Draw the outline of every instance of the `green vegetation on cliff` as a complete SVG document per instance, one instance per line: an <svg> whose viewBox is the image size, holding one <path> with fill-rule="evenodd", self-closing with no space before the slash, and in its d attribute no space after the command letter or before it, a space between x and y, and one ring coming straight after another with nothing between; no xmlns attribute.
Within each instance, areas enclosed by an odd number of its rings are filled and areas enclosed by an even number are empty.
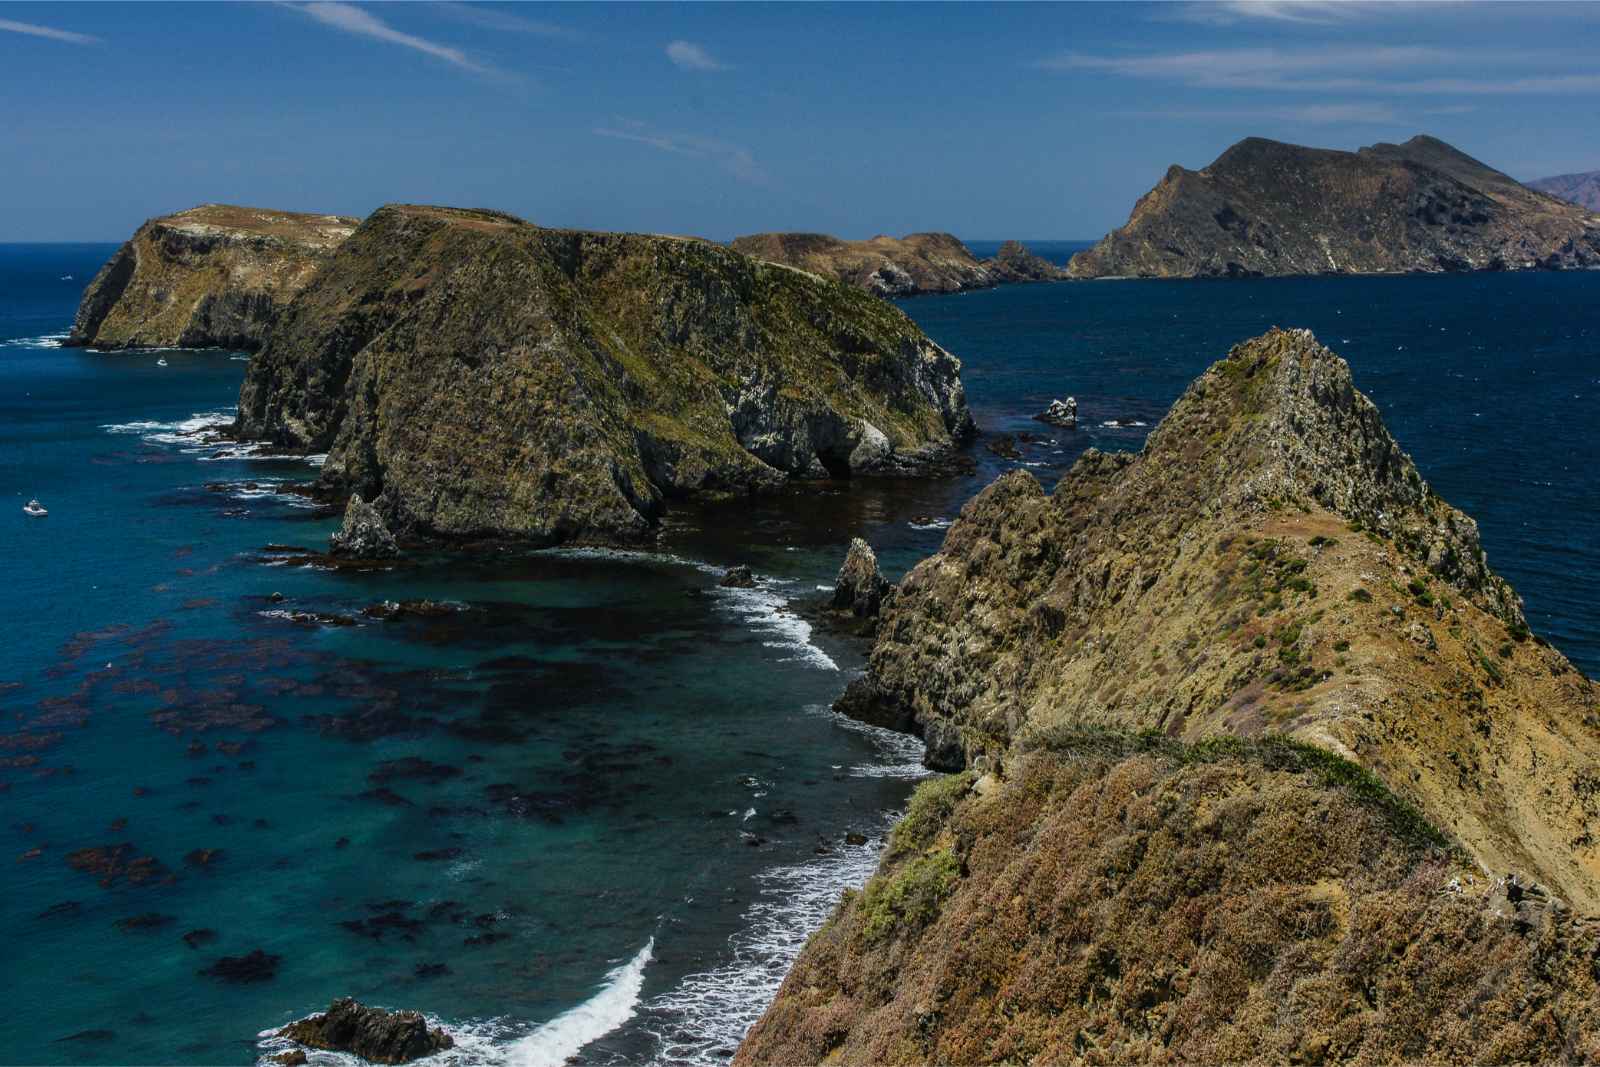
<svg viewBox="0 0 1600 1067"><path fill-rule="evenodd" d="M145 347L216 347L252 350L259 348L275 318L357 226L357 219L210 204L147 221L112 257L86 288L67 344L106 349Z"/></svg>
<svg viewBox="0 0 1600 1067"><path fill-rule="evenodd" d="M1521 886L1486 877L1359 767L1308 746L1234 739L1197 745L1102 731L1064 731L1016 753L1005 777L945 802L921 849L891 855L864 892L850 895L808 944L774 1002L743 1043L734 1064L1100 1063L1587 1062L1600 1055L1600 1001L1595 962L1600 929ZM933 782L921 790L949 793L948 782Z"/></svg>
<svg viewBox="0 0 1600 1067"><path fill-rule="evenodd" d="M737 494L771 488L792 477L913 469L942 455L972 430L955 360L896 309L847 286L755 260L708 242L653 236L551 230L494 212L393 205L371 215L283 316L241 389L238 432L309 452L328 452L323 482L370 499L396 532L449 537L516 537L534 542L635 540L649 535L668 498L692 494Z"/></svg>

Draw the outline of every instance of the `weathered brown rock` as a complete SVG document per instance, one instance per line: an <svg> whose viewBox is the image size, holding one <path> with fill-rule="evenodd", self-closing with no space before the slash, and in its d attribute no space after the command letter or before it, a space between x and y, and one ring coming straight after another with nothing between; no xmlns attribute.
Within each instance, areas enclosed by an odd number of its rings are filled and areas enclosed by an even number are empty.
<svg viewBox="0 0 1600 1067"><path fill-rule="evenodd" d="M398 556L399 550L396 540L385 524L380 513L372 504L365 502L359 494L353 494L348 501L341 528L330 536L330 554L361 559L384 559Z"/></svg>
<svg viewBox="0 0 1600 1067"><path fill-rule="evenodd" d="M278 1032L278 1036L292 1040L313 1049L351 1053L375 1064L401 1064L453 1047L453 1038L441 1028L429 1028L425 1018L416 1011L391 1011L363 1005L351 998L341 998L333 1002L327 1011L290 1024Z"/></svg>
<svg viewBox="0 0 1600 1067"><path fill-rule="evenodd" d="M106 349L141 347L216 347L256 350L282 309L305 286L357 224L357 219L328 215L314 215L210 204L147 221L98 273L84 292L67 344Z"/></svg>
<svg viewBox="0 0 1600 1067"><path fill-rule="evenodd" d="M284 315L266 348L252 361L240 395L239 433L297 450L328 453L322 483L374 501L390 531L403 536L621 541L648 538L670 497L739 494L774 489L792 477L914 470L944 455L972 429L955 358L932 342L901 311L847 287L756 261L708 242L661 237L548 230L493 212L390 205L369 217Z"/></svg>
<svg viewBox="0 0 1600 1067"><path fill-rule="evenodd" d="M1600 216L1522 185L1439 140L1421 135L1400 145L1379 144L1353 152L1309 148L1258 138L1241 140L1200 172L1173 166L1158 185L1137 202L1128 223L1070 261L1073 277L1187 277L1584 268L1600 264Z"/></svg>
<svg viewBox="0 0 1600 1067"><path fill-rule="evenodd" d="M892 591L893 587L880 572L875 554L869 544L861 538L853 538L836 580L832 602L834 609L850 612L859 618L871 618L877 616L884 601Z"/></svg>

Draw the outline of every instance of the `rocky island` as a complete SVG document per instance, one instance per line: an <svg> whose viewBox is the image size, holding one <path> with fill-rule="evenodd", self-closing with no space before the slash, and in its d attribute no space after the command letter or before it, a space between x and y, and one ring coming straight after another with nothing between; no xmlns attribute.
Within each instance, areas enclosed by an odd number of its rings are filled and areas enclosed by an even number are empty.
<svg viewBox="0 0 1600 1067"><path fill-rule="evenodd" d="M1556 176L1534 180L1526 183L1530 188L1578 205L1592 212L1600 212L1600 171L1591 171Z"/></svg>
<svg viewBox="0 0 1600 1067"><path fill-rule="evenodd" d="M808 945L734 1063L1110 1062L1587 1061L1600 1055L1600 688L1528 629L1517 594L1488 567L1474 522L1434 494L1338 358L1305 331L1274 331L1238 346L1191 385L1137 454L1088 451L1050 495L1025 471L1005 475L967 504L940 548L885 598L867 674L840 700L841 711L924 736L929 765L956 772L921 786L864 891L848 894Z"/></svg>
<svg viewBox="0 0 1600 1067"><path fill-rule="evenodd" d="M218 204L208 204L145 222L99 271L84 292L67 344L102 349L149 347L215 347L255 351L277 316L355 229L358 219L329 215L302 214Z"/></svg>
<svg viewBox="0 0 1600 1067"><path fill-rule="evenodd" d="M567 541L631 542L649 537L670 498L744 494L777 488L792 479L921 469L945 456L973 430L955 357L930 340L899 310L856 289L694 239L545 229L497 212L391 204L367 218L282 314L242 384L236 433L299 452L328 454L320 481L325 489L359 495L395 534L449 539L514 538L541 545Z"/></svg>
<svg viewBox="0 0 1600 1067"><path fill-rule="evenodd" d="M1137 202L1127 224L1072 259L1068 269L1072 277L1217 277L1580 268L1600 266L1600 215L1525 186L1435 138L1420 135L1400 145L1379 144L1351 152L1317 149L1251 137L1236 144L1198 172L1173 165L1158 185Z"/></svg>
<svg viewBox="0 0 1600 1067"><path fill-rule="evenodd" d="M766 233L737 238L730 247L760 259L839 280L885 298L990 288L1003 283L1054 280L1066 277L1066 271L1027 251L1020 242L1007 240L995 257L979 261L961 241L948 233L922 233L896 238L881 235L864 241L848 241L822 234L798 233Z"/></svg>

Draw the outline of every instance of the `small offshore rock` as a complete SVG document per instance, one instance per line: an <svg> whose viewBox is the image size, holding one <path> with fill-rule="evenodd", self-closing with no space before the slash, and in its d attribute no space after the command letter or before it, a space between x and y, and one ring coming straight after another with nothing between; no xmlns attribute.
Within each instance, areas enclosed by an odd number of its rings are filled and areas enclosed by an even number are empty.
<svg viewBox="0 0 1600 1067"><path fill-rule="evenodd" d="M725 572L719 584L723 587L732 588L753 588L756 584L754 574L749 566L741 564L730 568Z"/></svg>
<svg viewBox="0 0 1600 1067"><path fill-rule="evenodd" d="M221 957L210 966L202 969L197 973L232 983L253 983L269 980L275 977L281 957L258 948L243 956L235 957Z"/></svg>
<svg viewBox="0 0 1600 1067"><path fill-rule="evenodd" d="M330 537L330 554L361 559L388 559L399 555L399 547L376 508L356 494L350 497L341 529Z"/></svg>
<svg viewBox="0 0 1600 1067"><path fill-rule="evenodd" d="M866 541L860 538L853 538L836 580L832 602L835 609L848 610L858 617L867 618L878 616L885 598L892 592L893 586L881 575L874 551Z"/></svg>
<svg viewBox="0 0 1600 1067"><path fill-rule="evenodd" d="M327 1011L290 1024L276 1034L313 1049L351 1053L373 1063L401 1064L453 1047L453 1039L441 1028L429 1028L424 1017L417 1011L391 1011L363 1005L349 997L335 1000Z"/></svg>
<svg viewBox="0 0 1600 1067"><path fill-rule="evenodd" d="M1072 429L1077 428L1077 402L1075 398L1070 396L1063 401L1059 399L1053 400L1045 411L1034 416L1035 420L1063 428Z"/></svg>

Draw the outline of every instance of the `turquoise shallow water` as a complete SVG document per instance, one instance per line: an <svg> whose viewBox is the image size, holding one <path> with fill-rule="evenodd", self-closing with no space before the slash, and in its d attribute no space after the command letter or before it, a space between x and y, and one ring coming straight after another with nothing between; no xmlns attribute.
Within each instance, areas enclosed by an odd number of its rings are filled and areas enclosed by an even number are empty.
<svg viewBox="0 0 1600 1067"><path fill-rule="evenodd" d="M1592 674L1600 664L1600 525L1595 500L1600 274L1028 286L904 302L905 309L965 361L969 396L986 430L1044 432L1013 462L975 446L978 474L939 482L870 481L675 515L657 554L515 553L355 575L286 566L272 545L321 545L337 519L282 488L315 475L306 462L241 455L192 431L229 413L245 363L229 353L87 353L54 346L106 246L0 246L0 379L0 552L12 610L0 651L0 862L5 864L0 1062L248 1062L261 1053L255 1034L349 993L392 1006L417 1007L458 1028L461 1062L721 1060L839 889L866 876L874 847L846 845L848 830L876 839L916 774L913 744L844 723L825 710L861 662L858 648L812 629L791 610L829 581L851 534L868 535L893 572L934 550L958 505L1001 469L1023 462L1049 483L1087 443L1132 449L1184 385L1232 342L1273 324L1307 325L1343 354L1440 493L1480 519L1492 562L1524 593L1534 625ZM376 621L359 613L374 602L423 597L458 605L444 616ZM1047 433L1027 415L1066 393L1079 397L1085 430ZM253 982L197 973L258 950L278 961ZM754 593L717 590L719 568L743 560L764 577ZM282 616L292 609L353 616L356 626L300 625ZM19 504L36 494L52 509L46 520L26 520Z"/></svg>

